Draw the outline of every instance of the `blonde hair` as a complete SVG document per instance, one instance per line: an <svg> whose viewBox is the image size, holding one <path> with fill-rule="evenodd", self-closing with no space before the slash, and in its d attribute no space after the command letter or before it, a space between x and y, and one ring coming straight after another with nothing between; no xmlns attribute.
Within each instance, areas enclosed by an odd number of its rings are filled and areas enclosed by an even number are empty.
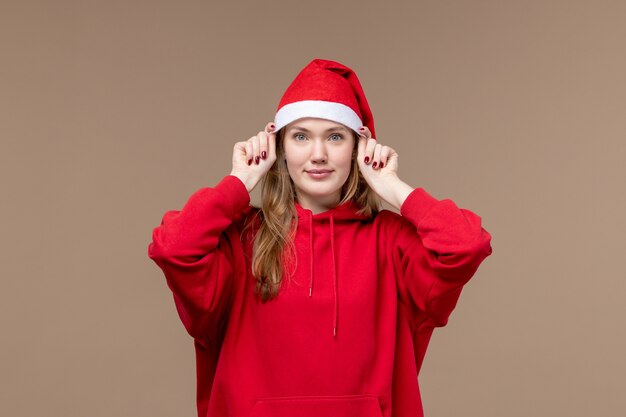
<svg viewBox="0 0 626 417"><path fill-rule="evenodd" d="M293 240L297 225L297 214L294 202L296 198L294 183L289 174L286 161L283 141L285 128L277 132L276 143L276 151L277 159L263 179L262 192L261 196L262 206L258 212L260 224L255 236L252 252L252 272L256 279L255 292L260 295L264 302L277 296L287 266L296 260L295 251ZM340 205L353 199L360 208L357 213L362 214L371 219L380 211L381 202L379 197L369 186L361 174L356 157L358 141L358 136L353 130L354 144L352 162L350 173L342 188ZM251 226L251 222L247 222L244 231Z"/></svg>

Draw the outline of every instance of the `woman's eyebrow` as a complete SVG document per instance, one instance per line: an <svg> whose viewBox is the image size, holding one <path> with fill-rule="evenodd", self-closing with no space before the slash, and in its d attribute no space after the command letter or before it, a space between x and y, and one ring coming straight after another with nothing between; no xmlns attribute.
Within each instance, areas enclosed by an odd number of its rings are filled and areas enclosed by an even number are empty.
<svg viewBox="0 0 626 417"><path fill-rule="evenodd" d="M326 132L336 131L347 130L346 128L342 127L333 127L328 129L327 128ZM310 132L310 130L300 126L294 126L289 130L300 130L311 133Z"/></svg>

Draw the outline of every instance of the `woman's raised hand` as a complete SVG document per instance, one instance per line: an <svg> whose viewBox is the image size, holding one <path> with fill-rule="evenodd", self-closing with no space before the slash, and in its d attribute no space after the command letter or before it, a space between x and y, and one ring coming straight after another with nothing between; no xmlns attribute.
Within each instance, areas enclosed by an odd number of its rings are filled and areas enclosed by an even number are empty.
<svg viewBox="0 0 626 417"><path fill-rule="evenodd" d="M371 137L371 133L367 127L363 127L360 131L358 146L358 164L361 172L367 182L370 186L381 198L400 211L403 203L414 188L400 180L397 174L398 166L398 154L393 148L378 143L378 141Z"/></svg>
<svg viewBox="0 0 626 417"><path fill-rule="evenodd" d="M371 136L370 129L365 126L360 129L358 148L358 164L363 175L366 180L371 187L376 188L377 182L391 176L397 176L398 164L398 153L392 148L382 144Z"/></svg>
<svg viewBox="0 0 626 417"><path fill-rule="evenodd" d="M245 185L250 193L258 183L269 170L276 160L276 153L275 148L276 134L274 131L275 125L270 122L266 126L264 131L259 131L257 135L252 137L246 141L238 142L234 144L232 163L232 170L230 174L239 178Z"/></svg>

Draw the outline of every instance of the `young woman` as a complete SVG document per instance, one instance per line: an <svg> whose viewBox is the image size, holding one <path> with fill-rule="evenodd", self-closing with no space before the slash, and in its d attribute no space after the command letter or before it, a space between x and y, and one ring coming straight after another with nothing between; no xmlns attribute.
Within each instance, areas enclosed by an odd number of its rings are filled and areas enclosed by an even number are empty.
<svg viewBox="0 0 626 417"><path fill-rule="evenodd" d="M204 187L193 193L181 211L168 211L154 231L148 252L164 273L182 323L193 338L196 352L198 416L219 417L349 417L418 417L423 415L417 376L433 330L446 325L464 286L491 252L491 235L481 226L481 217L447 199L439 200L420 187L412 188L397 177L398 153L377 141L370 109L355 72L336 61L314 59L298 74L282 97L274 120L255 136L234 146L232 171L213 187ZM251 207L249 192L262 181L262 208ZM400 213L379 209L382 198Z"/></svg>

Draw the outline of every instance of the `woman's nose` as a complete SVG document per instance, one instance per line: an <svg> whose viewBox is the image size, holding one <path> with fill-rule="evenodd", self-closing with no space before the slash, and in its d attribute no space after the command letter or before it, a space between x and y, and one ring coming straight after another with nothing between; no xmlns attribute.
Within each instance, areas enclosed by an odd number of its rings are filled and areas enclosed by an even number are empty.
<svg viewBox="0 0 626 417"><path fill-rule="evenodd" d="M316 162L325 162L327 158L327 152L325 144L321 141L313 141L313 147L311 155L311 159Z"/></svg>

